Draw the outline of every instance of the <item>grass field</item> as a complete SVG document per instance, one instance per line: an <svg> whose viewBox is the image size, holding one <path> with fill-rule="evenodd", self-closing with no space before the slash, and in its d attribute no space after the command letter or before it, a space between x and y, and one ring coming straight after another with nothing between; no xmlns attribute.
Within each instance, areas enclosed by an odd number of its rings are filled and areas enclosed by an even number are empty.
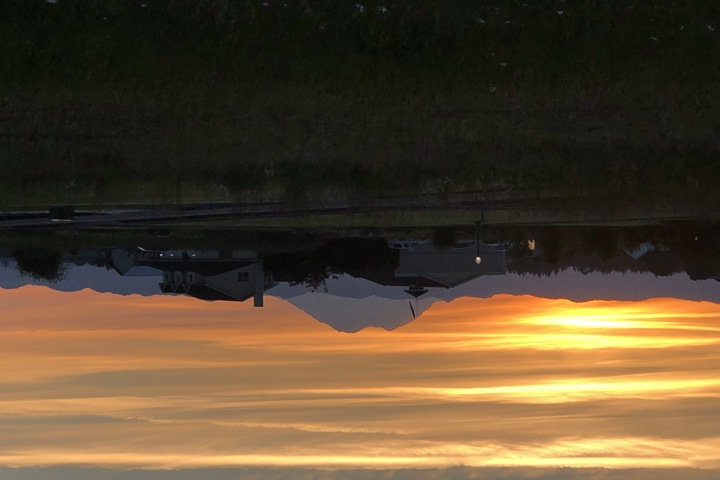
<svg viewBox="0 0 720 480"><path fill-rule="evenodd" d="M713 2L686 2L660 8L643 1L540 1L528 6L516 1L334 2L173 1L139 2L61 0L57 5L39 1L6 1L0 7L0 29L5 47L0 55L0 179L0 205L83 203L158 202L335 198L359 202L374 196L430 192L445 193L479 189L542 190L578 195L612 194L629 201L690 196L699 201L717 199L720 176L720 80L720 63L712 61L720 51L720 7Z"/></svg>

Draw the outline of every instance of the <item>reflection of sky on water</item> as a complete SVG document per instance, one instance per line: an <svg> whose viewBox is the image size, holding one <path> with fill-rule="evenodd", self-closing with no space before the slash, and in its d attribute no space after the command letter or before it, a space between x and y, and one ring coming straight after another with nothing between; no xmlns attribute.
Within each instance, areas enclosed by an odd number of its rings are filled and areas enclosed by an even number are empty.
<svg viewBox="0 0 720 480"><path fill-rule="evenodd" d="M720 326L720 307L715 303L657 299L640 302L575 302L503 295L487 299L462 298L430 307L421 318L392 332L371 328L352 335L335 332L282 299L268 298L263 310L244 303L208 303L185 297L123 297L86 291L62 294L39 286L0 291L1 321L0 465L23 467L86 465L108 468L190 468L247 467L246 475L266 467L301 468L430 468L440 478L462 478L489 468L518 466L517 478L525 478L528 467L720 468ZM571 474L543 469L548 478L579 478ZM457 465L469 468L453 472L433 470ZM701 470L691 473L698 478L713 478Z"/></svg>

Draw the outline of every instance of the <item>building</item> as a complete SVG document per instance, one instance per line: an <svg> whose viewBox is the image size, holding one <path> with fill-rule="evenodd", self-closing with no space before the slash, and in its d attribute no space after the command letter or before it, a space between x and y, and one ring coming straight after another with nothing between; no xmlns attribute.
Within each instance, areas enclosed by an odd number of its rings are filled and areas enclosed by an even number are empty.
<svg viewBox="0 0 720 480"><path fill-rule="evenodd" d="M441 249L428 242L413 242L411 247L405 248L393 247L399 251L399 264L393 272L381 271L363 272L360 276L382 285L407 287L406 293L417 298L433 287L452 288L483 275L502 275L506 273L505 249L500 246L488 245L483 242L467 241L457 243L452 247ZM401 245L396 240L394 245Z"/></svg>
<svg viewBox="0 0 720 480"><path fill-rule="evenodd" d="M264 272L262 262L253 251L173 250L154 251L141 249L133 251L111 251L111 264L122 275L142 274L149 272L163 276L159 286L162 293L175 294L184 294L208 301L222 300L227 301L244 301L252 297L256 307L262 307L264 292L276 285L271 275Z"/></svg>

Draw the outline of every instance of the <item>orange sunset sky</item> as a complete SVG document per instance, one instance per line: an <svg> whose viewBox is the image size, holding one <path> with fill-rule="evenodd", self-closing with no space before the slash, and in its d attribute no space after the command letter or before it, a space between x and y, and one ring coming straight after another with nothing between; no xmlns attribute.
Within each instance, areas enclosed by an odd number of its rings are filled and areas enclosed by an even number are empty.
<svg viewBox="0 0 720 480"><path fill-rule="evenodd" d="M78 465L124 468L182 469L219 467L352 468L400 468L485 467L720 468L720 306L712 303L662 299L634 302L597 301L584 303L505 295L435 304L417 320L392 332L370 328L354 334L338 333L282 300L267 297L265 309L237 303L205 302L186 297L126 297L87 291L62 293L43 287L0 290L0 466L21 468Z"/></svg>

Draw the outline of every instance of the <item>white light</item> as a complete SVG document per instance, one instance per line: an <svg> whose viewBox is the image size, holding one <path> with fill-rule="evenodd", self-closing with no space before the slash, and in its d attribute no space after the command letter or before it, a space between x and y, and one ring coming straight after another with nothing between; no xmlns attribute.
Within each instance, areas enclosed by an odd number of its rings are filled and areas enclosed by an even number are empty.
<svg viewBox="0 0 720 480"><path fill-rule="evenodd" d="M481 258L480 256L476 256L475 259L475 263L479 265L481 262Z"/></svg>

